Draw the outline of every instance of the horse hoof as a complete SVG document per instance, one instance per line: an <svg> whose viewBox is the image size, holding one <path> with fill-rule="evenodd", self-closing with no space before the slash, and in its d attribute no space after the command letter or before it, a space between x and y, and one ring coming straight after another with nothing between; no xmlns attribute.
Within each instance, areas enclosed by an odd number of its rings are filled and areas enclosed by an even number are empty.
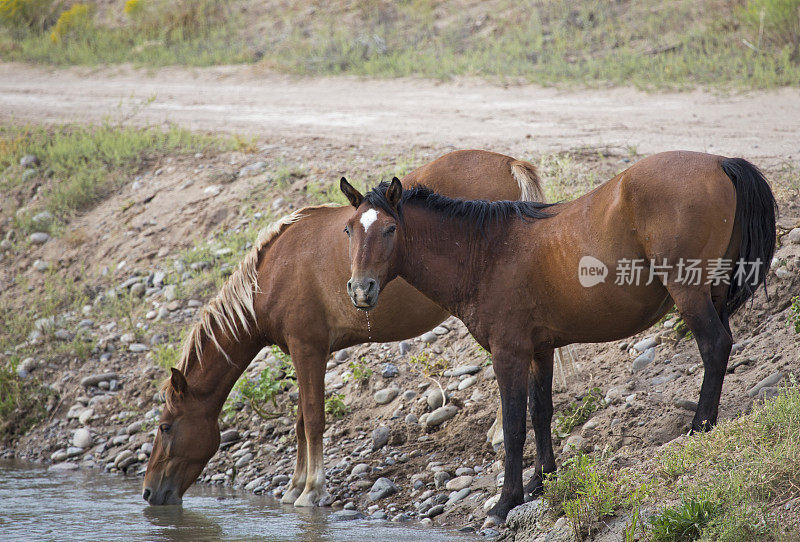
<svg viewBox="0 0 800 542"><path fill-rule="evenodd" d="M281 499L281 504L295 504L295 503L302 492L299 488L295 487L288 489Z"/></svg>
<svg viewBox="0 0 800 542"><path fill-rule="evenodd" d="M304 491L297 499L294 503L294 507L312 507L316 506L319 501L327 497L327 493L321 494L316 490L309 491Z"/></svg>
<svg viewBox="0 0 800 542"><path fill-rule="evenodd" d="M483 530L500 526L504 523L498 516L488 515L481 528Z"/></svg>

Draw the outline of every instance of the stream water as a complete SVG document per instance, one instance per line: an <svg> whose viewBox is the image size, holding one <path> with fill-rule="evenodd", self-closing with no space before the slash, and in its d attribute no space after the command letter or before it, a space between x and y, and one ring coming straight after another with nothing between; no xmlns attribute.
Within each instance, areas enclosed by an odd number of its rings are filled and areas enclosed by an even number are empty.
<svg viewBox="0 0 800 542"><path fill-rule="evenodd" d="M413 522L401 523L363 519L340 521L327 509L299 509L282 505L272 497L260 496L217 486L193 485L185 496L183 506L153 507L147 505L140 497L141 478L122 478L91 470L52 472L44 466L5 461L0 461L0 538L3 542L23 540L92 541L196 541L227 540L231 541L370 542L432 542L481 540L479 536L423 526Z"/></svg>

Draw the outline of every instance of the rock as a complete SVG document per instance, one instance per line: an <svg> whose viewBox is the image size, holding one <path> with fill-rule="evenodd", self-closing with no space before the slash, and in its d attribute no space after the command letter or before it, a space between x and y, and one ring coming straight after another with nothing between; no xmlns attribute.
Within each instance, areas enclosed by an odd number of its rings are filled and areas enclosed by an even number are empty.
<svg viewBox="0 0 800 542"><path fill-rule="evenodd" d="M572 450L575 451L580 451L587 452L591 447L590 443L583 437L579 435L572 435L566 439L563 449L565 453L566 453Z"/></svg>
<svg viewBox="0 0 800 542"><path fill-rule="evenodd" d="M126 468L138 460L135 456L133 452L129 450L123 450L115 457L114 462L114 466L121 470Z"/></svg>
<svg viewBox="0 0 800 542"><path fill-rule="evenodd" d="M473 385L477 382L477 377L475 376L469 376L460 382L457 387L458 391L461 391Z"/></svg>
<svg viewBox="0 0 800 542"><path fill-rule="evenodd" d="M459 377L463 375L472 375L481 371L481 367L477 365L464 365L448 370L444 371L443 375L446 377Z"/></svg>
<svg viewBox="0 0 800 542"><path fill-rule="evenodd" d="M443 406L445 396L441 390L435 389L430 392L427 397L426 400L428 406L431 410L435 410Z"/></svg>
<svg viewBox="0 0 800 542"><path fill-rule="evenodd" d="M337 351L334 357L339 363L343 362L347 360L349 356L349 352L346 348L341 350Z"/></svg>
<svg viewBox="0 0 800 542"><path fill-rule="evenodd" d="M60 472L77 470L79 467L79 465L75 463L58 463L48 467L48 472Z"/></svg>
<svg viewBox="0 0 800 542"><path fill-rule="evenodd" d="M745 347L752 343L752 339L747 339L738 343L734 343L731 348L731 356L740 352L745 349Z"/></svg>
<svg viewBox="0 0 800 542"><path fill-rule="evenodd" d="M474 475L476 470L470 467L458 467L455 472L456 476L470 475Z"/></svg>
<svg viewBox="0 0 800 542"><path fill-rule="evenodd" d="M800 227L792 229L786 236L786 240L787 239L789 243L798 244L800 244Z"/></svg>
<svg viewBox="0 0 800 542"><path fill-rule="evenodd" d="M171 302L177 298L177 287L174 285L169 285L164 288L164 298L167 302Z"/></svg>
<svg viewBox="0 0 800 542"><path fill-rule="evenodd" d="M783 379L783 374L780 370L774 373L763 379L754 386L747 391L747 395L750 397L755 397L759 392L762 388L774 386Z"/></svg>
<svg viewBox="0 0 800 542"><path fill-rule="evenodd" d="M439 336L432 332L427 332L420 336L420 339L423 343L430 344L436 341L438 337Z"/></svg>
<svg viewBox="0 0 800 542"><path fill-rule="evenodd" d="M698 406L696 402L687 399L681 398L676 398L673 402L674 405L679 408L690 411L695 412Z"/></svg>
<svg viewBox="0 0 800 542"><path fill-rule="evenodd" d="M33 371L37 366L37 365L33 357L28 357L21 361L18 367L25 371L29 373Z"/></svg>
<svg viewBox="0 0 800 542"><path fill-rule="evenodd" d="M100 382L105 381L116 380L120 379L119 378L116 372L109 372L111 373L95 374L83 378L79 383L84 387L89 387L96 386Z"/></svg>
<svg viewBox="0 0 800 542"><path fill-rule="evenodd" d="M506 518L506 522L509 532L533 532L537 531L537 524L546 517L547 508L542 498L527 502L516 507L511 510ZM499 494L496 496L499 501ZM491 498L487 503L492 500Z"/></svg>
<svg viewBox="0 0 800 542"><path fill-rule="evenodd" d="M655 358L655 347L650 347L637 357L632 364L632 368L633 372L637 372L643 369L653 362Z"/></svg>
<svg viewBox="0 0 800 542"><path fill-rule="evenodd" d="M792 277L792 273L788 270L784 268L779 268L775 269L775 274L778 278L783 279L788 279Z"/></svg>
<svg viewBox="0 0 800 542"><path fill-rule="evenodd" d="M451 331L447 328L443 326L436 326L432 331L435 335L441 336L445 335Z"/></svg>
<svg viewBox="0 0 800 542"><path fill-rule="evenodd" d="M222 191L222 187L219 185L211 185L207 187L206 187L203 192L208 195L212 196L216 196L217 195Z"/></svg>
<svg viewBox="0 0 800 542"><path fill-rule="evenodd" d="M90 447L93 443L93 438L90 431L85 428L81 428L76 430L73 436L72 443L74 446L82 449L86 449Z"/></svg>
<svg viewBox="0 0 800 542"><path fill-rule="evenodd" d="M403 392L402 396L404 400L409 401L413 399L417 396L417 392L413 390L407 390Z"/></svg>
<svg viewBox="0 0 800 542"><path fill-rule="evenodd" d="M357 476L361 474L367 474L371 472L372 468L368 464L364 463L359 463L354 466L351 471L351 474Z"/></svg>
<svg viewBox="0 0 800 542"><path fill-rule="evenodd" d="M130 352L138 353L145 352L149 350L149 348L147 345L140 343L131 343L128 348Z"/></svg>
<svg viewBox="0 0 800 542"><path fill-rule="evenodd" d="M386 388L376 392L374 395L374 399L377 403L382 405L389 403L396 398L399 393L399 389L395 388Z"/></svg>
<svg viewBox="0 0 800 542"><path fill-rule="evenodd" d="M401 356L403 356L410 352L411 348L411 344L409 342L405 341L401 341L399 344L399 352Z"/></svg>
<svg viewBox="0 0 800 542"><path fill-rule="evenodd" d="M444 504L439 504L432 507L426 512L425 517L428 518L432 518L439 515L443 513L445 508Z"/></svg>
<svg viewBox="0 0 800 542"><path fill-rule="evenodd" d="M457 477L450 480L446 483L445 488L450 491L459 491L470 486L473 481L473 476L467 475L463 475Z"/></svg>
<svg viewBox="0 0 800 542"><path fill-rule="evenodd" d="M137 433L141 430L143 423L142 421L137 421L130 424L126 427L126 432L128 435L132 435Z"/></svg>
<svg viewBox="0 0 800 542"><path fill-rule="evenodd" d="M166 305L166 309L171 312L177 311L181 308L181 304L179 300L175 300L170 302Z"/></svg>
<svg viewBox="0 0 800 542"><path fill-rule="evenodd" d="M434 481L436 489L443 489L451 478L450 474L443 470L441 470L434 473Z"/></svg>
<svg viewBox="0 0 800 542"><path fill-rule="evenodd" d="M239 177L244 177L253 176L258 174L266 170L266 162L263 161L259 161L241 168L238 174Z"/></svg>
<svg viewBox="0 0 800 542"><path fill-rule="evenodd" d="M405 418L405 422L408 424L415 424L419 423L419 418L418 420L417 416L412 413L409 413Z"/></svg>
<svg viewBox="0 0 800 542"><path fill-rule="evenodd" d="M44 244L50 239L50 235L46 233L42 232L37 232L30 234L29 239L30 243L37 244Z"/></svg>
<svg viewBox="0 0 800 542"><path fill-rule="evenodd" d="M155 271L152 278L152 283L154 287L161 287L166 277L166 273L162 271Z"/></svg>
<svg viewBox="0 0 800 542"><path fill-rule="evenodd" d="M194 299L192 299L187 302L187 307L192 308L199 308L203 307L203 305L202 301Z"/></svg>
<svg viewBox="0 0 800 542"><path fill-rule="evenodd" d="M397 366L392 363L386 363L382 364L381 375L384 378L394 378L399 374L399 370Z"/></svg>
<svg viewBox="0 0 800 542"><path fill-rule="evenodd" d="M146 289L145 284L139 282L132 285L130 289L131 295L135 297L143 297L145 293Z"/></svg>
<svg viewBox="0 0 800 542"><path fill-rule="evenodd" d="M220 436L220 440L221 444L235 442L241 439L239 432L235 429L228 429L230 430L223 431Z"/></svg>
<svg viewBox="0 0 800 542"><path fill-rule="evenodd" d="M768 386L760 389L757 395L758 399L765 400L771 399L779 395L780 391L780 388L775 386Z"/></svg>
<svg viewBox="0 0 800 542"><path fill-rule="evenodd" d="M248 452L243 455L236 461L235 465L237 468L241 468L248 464L253 458L254 456L252 453Z"/></svg>
<svg viewBox="0 0 800 542"><path fill-rule="evenodd" d="M377 479L368 493L368 499L373 502L394 494L399 491L398 487L388 478L382 477Z"/></svg>
<svg viewBox="0 0 800 542"><path fill-rule="evenodd" d="M89 409L85 409L79 416L78 418L79 422L83 425L85 425L91 420L94 415L94 410L90 408Z"/></svg>
<svg viewBox="0 0 800 542"><path fill-rule="evenodd" d="M28 154L21 157L19 162L21 167L26 168L31 168L40 165L40 160L36 155Z"/></svg>
<svg viewBox="0 0 800 542"><path fill-rule="evenodd" d="M654 337L648 337L634 344L632 348L638 352L644 352L651 348L655 347L660 342Z"/></svg>
<svg viewBox="0 0 800 542"><path fill-rule="evenodd" d="M337 511L330 514L327 518L330 521L338 522L341 521L348 521L362 519L366 518L366 516L360 512L356 510L351 510L346 509Z"/></svg>
<svg viewBox="0 0 800 542"><path fill-rule="evenodd" d="M373 430L372 435L372 450L374 451L380 449L388 443L391 431L388 427L384 425L380 425Z"/></svg>
<svg viewBox="0 0 800 542"><path fill-rule="evenodd" d="M471 488L467 487L458 491L451 493L449 498L445 506L450 506L462 500L468 496L472 492Z"/></svg>
<svg viewBox="0 0 800 542"><path fill-rule="evenodd" d="M570 542L573 540L572 531L572 527L565 517L561 517L555 522L554 526L547 535L546 542Z"/></svg>
<svg viewBox="0 0 800 542"><path fill-rule="evenodd" d="M32 266L36 271L43 272L48 270L50 266L48 262L38 259L33 262Z"/></svg>
<svg viewBox="0 0 800 542"><path fill-rule="evenodd" d="M59 329L54 332L54 337L59 340L66 341L70 341L75 336L66 329Z"/></svg>
<svg viewBox="0 0 800 542"><path fill-rule="evenodd" d="M435 410L429 414L426 421L426 425L429 427L434 427L439 425L452 418L457 414L458 410L454 405L449 404Z"/></svg>

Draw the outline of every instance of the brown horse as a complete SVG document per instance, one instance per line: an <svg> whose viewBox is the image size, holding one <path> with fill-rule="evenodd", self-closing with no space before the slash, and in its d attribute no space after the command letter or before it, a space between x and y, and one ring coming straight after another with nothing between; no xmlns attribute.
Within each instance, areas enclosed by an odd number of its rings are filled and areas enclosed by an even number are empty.
<svg viewBox="0 0 800 542"><path fill-rule="evenodd" d="M284 218L262 233L251 252L210 303L185 343L180 362L165 387L166 401L143 486L143 496L150 504L177 504L219 446L218 415L232 387L261 348L274 343L290 355L296 370L300 395L296 424L297 452L295 471L282 502L308 507L326 499L322 436L324 428L324 380L326 361L331 352L368 341L383 342L412 338L430 329L450 315L402 281L396 281L385 293L383 307L370 315L371 333L367 329L366 313L354 309L341 288L350 273L345 251L348 243L342 231L351 213L348 206L304 208ZM543 198L534 165L489 151L454 151L410 173L403 181L410 185L424 183L453 196L494 199Z"/></svg>
<svg viewBox="0 0 800 542"><path fill-rule="evenodd" d="M525 406L528 395L537 453L535 473L529 491L541 492L543 475L556 470L551 441L553 348L577 342L606 342L626 337L650 327L674 305L694 334L705 368L698 406L692 425L694 430L706 430L716 422L721 390L732 343L728 319L766 278L775 246L775 201L763 174L747 161L691 152L668 152L646 158L587 194L571 202L551 205L522 202L455 201L421 186L404 191L399 180L384 183L363 197L343 179L340 187L357 211L346 224L350 242L351 278L346 287L356 308L374 309L381 287L399 276L461 320L482 346L491 352L501 397L505 451L505 478L500 498L486 523L504 522L509 509L523 502L522 455L526 434ZM616 266L615 281L608 268Z"/></svg>

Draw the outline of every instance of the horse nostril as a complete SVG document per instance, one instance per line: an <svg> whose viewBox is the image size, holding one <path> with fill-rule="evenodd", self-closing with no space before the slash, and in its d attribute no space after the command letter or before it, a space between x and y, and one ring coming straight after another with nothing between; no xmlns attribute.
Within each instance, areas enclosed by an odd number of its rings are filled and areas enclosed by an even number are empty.
<svg viewBox="0 0 800 542"><path fill-rule="evenodd" d="M352 280L348 280L347 285L347 290L348 294L352 295Z"/></svg>
<svg viewBox="0 0 800 542"><path fill-rule="evenodd" d="M367 286L366 290L367 294L371 294L376 290L377 286L377 281L371 278L367 280Z"/></svg>
<svg viewBox="0 0 800 542"><path fill-rule="evenodd" d="M151 494L151 490L149 489L144 489L142 496L144 500L149 502L149 499Z"/></svg>

